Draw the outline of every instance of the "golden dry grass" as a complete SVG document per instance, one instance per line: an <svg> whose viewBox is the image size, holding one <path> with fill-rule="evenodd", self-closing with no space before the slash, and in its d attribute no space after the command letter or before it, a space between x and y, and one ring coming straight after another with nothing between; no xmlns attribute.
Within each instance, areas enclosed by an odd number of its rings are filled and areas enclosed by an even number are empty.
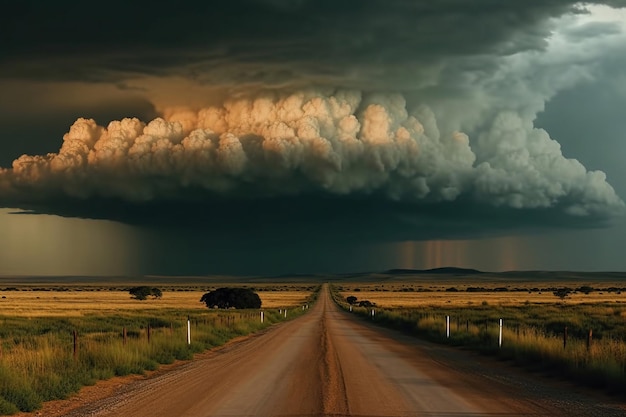
<svg viewBox="0 0 626 417"><path fill-rule="evenodd" d="M356 296L358 300L369 300L380 307L393 308L406 308L424 306L455 306L478 305L485 302L491 305L520 305L525 303L540 304L552 304L562 301L546 288L552 287L565 287L574 288L581 287L580 283L573 284L561 283L544 283L531 285L525 290L513 290L526 288L522 286L517 286L513 283L508 283L509 291L503 292L488 291L484 292L467 292L466 289L472 285L414 285L404 285L358 284L344 285L340 293L344 298L351 295ZM603 290L588 293L573 293L563 301L568 304L591 303L626 303L626 292L620 294ZM620 286L625 284L613 284L609 283L600 285L594 283L593 288L607 288L615 285ZM497 284L487 285L480 283L481 287L491 289L503 286ZM460 292L447 292L445 288L456 287ZM541 291L528 291L534 287L540 287ZM410 288L416 291L405 291ZM361 291L354 291L357 287Z"/></svg>
<svg viewBox="0 0 626 417"><path fill-rule="evenodd" d="M131 299L128 291L83 291L73 290L60 292L54 291L34 291L0 291L0 301L0 314L7 316L34 317L51 316L59 317L78 316L90 313L104 313L118 311L158 309L170 308L175 309L191 309L206 310L206 306L199 301L201 297L206 291L164 291L161 299L150 299L143 301ZM293 307L304 304L312 292L301 289L296 290L268 291L257 291L262 301L263 308Z"/></svg>

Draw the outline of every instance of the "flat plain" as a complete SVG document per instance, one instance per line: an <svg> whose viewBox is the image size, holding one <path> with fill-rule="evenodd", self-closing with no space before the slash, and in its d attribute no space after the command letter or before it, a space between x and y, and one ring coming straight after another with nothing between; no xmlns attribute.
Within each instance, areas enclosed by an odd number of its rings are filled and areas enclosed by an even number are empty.
<svg viewBox="0 0 626 417"><path fill-rule="evenodd" d="M588 294L574 290L581 287L581 283L563 282L557 282L528 285L511 284L504 286L500 283L474 285L470 284L458 285L451 284L443 285L434 282L428 283L421 282L412 284L384 284L358 283L347 285L337 284L343 297L354 296L359 300L368 300L380 307L389 308L406 308L430 306L452 306L456 307L478 305L485 303L493 305L511 306L529 304L541 304L550 305L560 302L568 304L599 304L612 303L626 307L626 291L613 290L613 288L625 287L626 283L595 283L594 290ZM562 300L554 295L555 288L570 288L574 291ZM468 290L479 286L480 290Z"/></svg>
<svg viewBox="0 0 626 417"><path fill-rule="evenodd" d="M349 295L378 304L377 323L406 330L405 322L410 323L411 333L445 344L492 343L495 319L505 314L507 349L517 349L510 341L534 337L532 343L564 363L562 352L577 354L576 363L600 363L598 359L608 359L601 374L594 368L593 375L611 375L605 380L621 388L624 370L622 342L615 337L623 331L612 322L626 317L626 281L609 274L500 276L491 274L464 276L454 275L358 274L351 276L323 276L257 280L165 281L96 280L63 282L50 280L0 281L0 306L5 323L31 323L46 333L40 336L7 336L3 341L5 367L15 374L14 382L35 374L29 366L41 355L64 359L61 374L70 363L86 376L86 384L102 377L93 375L92 358L105 358L114 367L98 373L106 378L144 372L180 357L187 359L230 338L259 331L258 312L210 311L198 300L208 290L224 286L243 286L254 289L260 296L269 321L261 334L224 348L223 364L210 350L205 360L179 369L182 373L198 371L198 381L183 390L202 390L207 369L230 374L232 364L242 360L237 352L260 352L265 343L276 343L262 354L282 364L287 356L294 358L290 366L263 367L264 378L277 381L279 394L262 391L267 384L244 384L234 391L224 391L220 408L190 399L183 402L191 408L177 415L195 416L201 408L205 415L256 414L260 411L318 415L382 415L382 408L374 414L366 413L382 405L388 415L406 416L417 411L455 413L478 409L477 416L495 412L510 415L587 415L598 404L592 395L582 404L562 387L555 388L550 398L537 398L531 389L540 382L522 374L502 385L478 377L490 365L498 375L502 365L481 359L480 372L473 365L477 358L448 346L434 345L396 333L388 333L353 314L339 312L326 289L311 314L298 308L326 281L342 300ZM178 378L179 370L168 376L123 388L103 398L97 385L86 398L79 395L50 409L46 404L41 412L49 416L109 415L106 410L151 393L153 383L170 390L169 378ZM380 402L364 403L362 398L377 397L360 382L395 380L409 370L400 386L380 385L389 395L400 390L411 394L392 403L405 405L395 411ZM163 291L162 299L132 300L127 289L137 285L154 285ZM469 330L455 322L452 343L442 339L441 314L461 315ZM126 410L128 416L157 415L153 399L146 397L141 409ZM425 404L420 393L426 386L436 397L454 395L458 400ZM78 355L72 360L70 326L81 325ZM388 375L378 375L366 361L387 356L391 362L378 364L385 369L395 369ZM188 314L194 322L194 343L190 348L183 343ZM586 349L577 328L585 329L594 328L593 350ZM612 401L598 415L623 415L623 403ZM291 392L297 384L280 382L287 374L308 382L302 391ZM498 401L488 405L478 392L502 392ZM563 324L569 325L571 339L566 350L561 347ZM297 310L292 324L277 310L282 306ZM130 326L129 317L137 322L127 329L132 336L127 344L121 340L121 326ZM267 402L244 401L233 395L237 394L267 397ZM136 366L131 360L135 351L146 351L146 358ZM51 322L59 321L60 335L47 334ZM430 358L427 363L403 363L405 357ZM48 381L50 375L41 373L35 383L20 388L24 389ZM37 401L21 406L17 401L18 410L37 410ZM237 377L249 374L254 367L242 366ZM553 293L560 288L570 290L563 299ZM39 394L41 402L67 395L56 396ZM535 358L539 354L524 348L524 355ZM422 380L418 391L407 382ZM444 381L466 381L462 387ZM153 326L152 341L148 335L147 324ZM175 352L161 360L162 351ZM439 374L447 376L441 380L429 378ZM96 326L107 324L106 334ZM523 399L518 399L523 379ZM355 348L362 358L355 362ZM297 394L303 397L298 401L290 400ZM348 376L340 369L353 369ZM458 371L450 373L451 362ZM14 367L23 361L24 369ZM207 343L195 346L203 338ZM346 392L336 391L343 386Z"/></svg>
<svg viewBox="0 0 626 417"><path fill-rule="evenodd" d="M127 289L118 287L107 287L105 282L100 286L86 286L82 285L64 286L20 285L0 286L0 311L3 316L28 317L72 317L95 313L104 314L113 312L164 309L180 309L206 311L206 307L200 300L201 296L208 291L223 285L201 288L191 286L169 287L158 287L163 289L163 296L159 299L150 298L142 301L132 299ZM293 307L304 304L315 288L309 285L258 285L253 287L260 296L263 308Z"/></svg>
<svg viewBox="0 0 626 417"><path fill-rule="evenodd" d="M111 417L123 415L131 417L206 416L280 415L334 417L363 416L406 417L420 415L529 416L614 416L623 415L624 407L616 401L577 393L505 368L507 379L502 379L503 364L456 349L435 345L380 328L339 309L331 300L329 290L324 288L309 312L293 321L282 323L252 338L247 338L201 355L193 361L151 378L135 379L104 396L90 398L80 394L67 406L44 407L42 414L51 417ZM103 392L97 385L85 392Z"/></svg>

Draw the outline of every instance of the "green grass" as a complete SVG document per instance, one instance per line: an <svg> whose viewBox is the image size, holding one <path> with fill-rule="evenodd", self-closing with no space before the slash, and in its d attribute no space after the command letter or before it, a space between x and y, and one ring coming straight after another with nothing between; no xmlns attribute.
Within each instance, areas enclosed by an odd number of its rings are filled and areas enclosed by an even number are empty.
<svg viewBox="0 0 626 417"><path fill-rule="evenodd" d="M93 385L99 380L131 374L141 374L177 360L190 360L194 354L223 344L236 337L259 331L277 323L297 317L305 312L300 307L290 309L287 318L277 310L264 310L264 323L260 322L259 310L208 311L167 309L143 311L128 311L106 316L94 314L81 317L61 318L48 317L28 318L0 316L0 414L7 415L22 411L35 411L46 401L66 398L86 385ZM187 344L187 317L191 321L191 344ZM77 331L77 348L74 352L74 331ZM124 341L123 334L124 327L127 335ZM148 326L150 326L150 338L148 341ZM313 302L317 293L308 301Z"/></svg>
<svg viewBox="0 0 626 417"><path fill-rule="evenodd" d="M375 317L371 318L371 309L353 307L354 313L384 326L396 329L435 342L468 348L514 361L520 365L536 369L547 370L554 374L561 375L586 385L605 389L614 393L623 393L626 388L626 306L619 304L571 304L556 302L552 305L526 303L518 306L502 306L485 303L469 304L465 307L425 307L387 309L375 308ZM345 310L349 306L334 288L333 297ZM499 321L502 317L503 321L502 346L499 346ZM446 316L450 316L450 337L446 336ZM590 345L587 339L590 328L593 334ZM564 347L564 334L567 326L567 342Z"/></svg>

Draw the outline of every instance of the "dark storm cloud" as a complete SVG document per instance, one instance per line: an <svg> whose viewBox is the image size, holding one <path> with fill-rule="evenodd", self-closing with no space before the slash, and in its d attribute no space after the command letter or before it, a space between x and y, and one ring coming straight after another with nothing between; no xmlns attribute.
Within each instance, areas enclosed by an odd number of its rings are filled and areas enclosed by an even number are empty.
<svg viewBox="0 0 626 417"><path fill-rule="evenodd" d="M244 246L249 250L258 245L280 248L297 247L319 247L327 243L361 242L366 243L439 239L459 239L496 236L511 233L530 233L547 230L596 228L607 224L607 218L600 215L585 216L574 221L563 214L564 206L530 210L487 207L470 200L433 204L414 204L390 201L382 196L358 196L340 197L316 194L295 198L286 197L264 198L226 198L197 189L186 199L129 203L121 200L96 198L83 200L69 198L24 205L29 214L49 213L69 217L112 220L173 236L177 234L193 240L201 241L204 248L233 248Z"/></svg>
<svg viewBox="0 0 626 417"><path fill-rule="evenodd" d="M547 19L575 9L575 2L568 0L509 2L449 0L445 1L334 1L278 1L236 0L238 1L178 3L174 6L169 2L132 2L110 1L92 13L77 1L54 2L22 1L4 5L0 26L3 56L0 60L0 73L6 76L75 80L108 81L146 74L166 75L179 74L208 83L282 85L292 82L298 86L312 81L361 89L364 83L385 87L388 81L402 77L403 87L428 82L430 73L442 60L456 56L481 55L506 55L526 50L544 48L551 28Z"/></svg>
<svg viewBox="0 0 626 417"><path fill-rule="evenodd" d="M604 225L625 206L601 172L589 171L577 161L565 157L546 131L534 128L533 120L550 96L592 75L593 54L584 60L554 51L546 52L556 16L583 12L572 0L514 2L449 0L445 1L315 1L241 0L219 3L209 2L192 5L151 2L149 6L112 1L96 13L89 13L77 2L54 3L18 2L5 7L0 28L3 40L0 75L10 80L112 84L120 91L150 98L162 117L144 121L129 117L100 125L82 117L69 129L58 152L17 158L10 169L0 169L0 205L71 216L105 218L154 226L197 225L229 237L253 234L277 239L327 235L390 240L464 236L533 227L587 227ZM205 97L183 108L188 94L175 88L156 100L153 89L185 80L193 93L202 97L206 86L230 92L218 100ZM594 27L569 31L573 40L581 31L599 37L614 34L614 29Z"/></svg>

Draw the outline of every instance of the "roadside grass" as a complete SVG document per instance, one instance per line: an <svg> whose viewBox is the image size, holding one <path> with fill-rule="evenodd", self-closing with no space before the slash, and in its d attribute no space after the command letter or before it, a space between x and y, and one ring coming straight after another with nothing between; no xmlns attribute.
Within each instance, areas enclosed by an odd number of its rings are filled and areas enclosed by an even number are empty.
<svg viewBox="0 0 626 417"><path fill-rule="evenodd" d="M0 414L7 415L22 411L35 411L46 401L66 398L86 385L93 385L99 380L131 374L140 374L156 369L162 364L169 364L175 361L192 359L195 354L223 344L234 338L262 330L274 324L295 318L307 312L299 305L293 306L293 300L288 298L284 308L263 308L264 322L260 323L260 310L220 310L176 308L118 310L114 309L64 317L55 316L31 317L0 315ZM310 292L303 300L311 304L317 296L316 292ZM191 327L191 344L187 343L188 319ZM74 346L74 332L76 332L76 350Z"/></svg>
<svg viewBox="0 0 626 417"><path fill-rule="evenodd" d="M428 305L423 299L419 306L406 308L374 306L375 314L372 319L371 308L352 306L354 313L384 326L396 329L432 341L467 348L515 362L522 366L563 376L585 385L604 389L612 393L623 394L626 386L626 305L618 302L588 303L572 303L568 301L559 301L553 294L551 303L535 303L525 301L516 305L481 302L485 294L465 294L465 303ZM345 309L350 308L345 301L347 295L362 296L357 292L338 292L336 287L331 287L336 302ZM502 345L499 344L499 319L503 320ZM449 338L447 334L446 316L450 317ZM368 292L368 300L380 300Z"/></svg>

